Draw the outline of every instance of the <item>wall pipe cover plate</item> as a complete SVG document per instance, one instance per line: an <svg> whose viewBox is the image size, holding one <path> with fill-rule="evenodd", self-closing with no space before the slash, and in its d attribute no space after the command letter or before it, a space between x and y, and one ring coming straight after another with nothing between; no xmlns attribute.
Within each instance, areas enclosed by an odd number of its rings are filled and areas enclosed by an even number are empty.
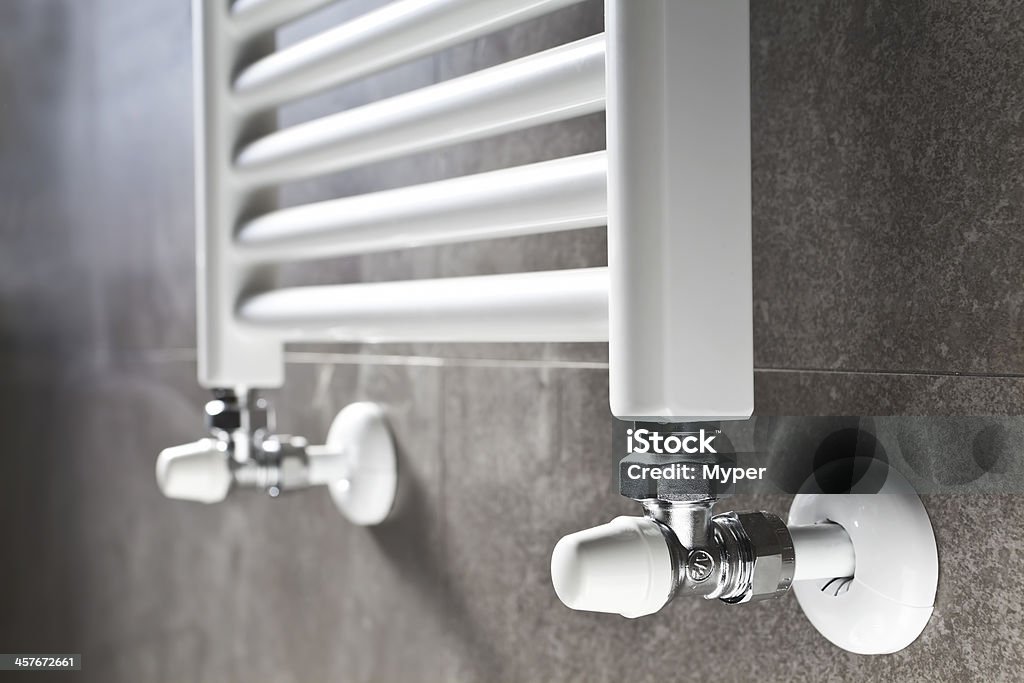
<svg viewBox="0 0 1024 683"><path fill-rule="evenodd" d="M376 525L386 520L394 506L398 477L396 453L393 440L382 407L370 402L358 402L346 406L333 420L325 442L326 450L344 455L348 477L328 484L330 494L335 504L345 517L354 524L364 526Z"/></svg>
<svg viewBox="0 0 1024 683"><path fill-rule="evenodd" d="M827 581L804 581L793 584L796 597L807 617L819 632L838 647L859 654L889 654L906 648L922 633L933 611L938 579L938 554L931 522L919 497L909 482L885 463L875 460L857 458L854 469L850 460L834 464L857 472L857 481L848 494L822 493L816 479L803 488L806 493L797 494L790 510L789 525L802 525L830 521L840 524L848 533L854 546L856 569L848 590L837 595L823 589Z"/></svg>

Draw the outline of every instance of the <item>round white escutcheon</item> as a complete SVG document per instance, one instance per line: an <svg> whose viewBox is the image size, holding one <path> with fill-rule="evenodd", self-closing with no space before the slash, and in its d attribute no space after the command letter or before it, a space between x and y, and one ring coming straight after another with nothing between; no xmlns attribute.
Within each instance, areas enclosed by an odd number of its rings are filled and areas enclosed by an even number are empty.
<svg viewBox="0 0 1024 683"><path fill-rule="evenodd" d="M857 481L849 494L822 493L812 482L794 499L789 516L789 525L802 525L830 521L841 525L850 536L855 552L855 575L850 582L810 581L795 582L793 589L805 614L818 631L834 644L848 651L869 655L894 653L907 647L922 633L932 613L938 581L938 555L931 523L919 496L903 476L878 460L856 459Z"/></svg>
<svg viewBox="0 0 1024 683"><path fill-rule="evenodd" d="M383 410L376 403L358 402L346 406L333 420L327 436L325 446L327 450L343 454L346 462L347 477L328 484L330 494L335 504L345 517L354 524L364 526L375 525L385 521L393 508L397 490L398 473L396 452Z"/></svg>

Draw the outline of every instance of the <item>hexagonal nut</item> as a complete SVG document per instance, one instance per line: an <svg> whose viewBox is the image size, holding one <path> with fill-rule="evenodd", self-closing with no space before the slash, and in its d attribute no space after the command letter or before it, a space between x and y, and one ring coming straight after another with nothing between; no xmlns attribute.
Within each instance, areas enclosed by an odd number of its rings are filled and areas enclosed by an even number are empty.
<svg viewBox="0 0 1024 683"><path fill-rule="evenodd" d="M241 427L241 410L237 400L226 398L220 398L209 401L205 406L206 424L211 431L218 432L232 432Z"/></svg>
<svg viewBox="0 0 1024 683"><path fill-rule="evenodd" d="M756 512L729 513L719 516L738 527L742 537L746 539L750 553L748 588L745 594L729 602L744 602L778 597L784 594L791 586L795 568L795 553L791 535L784 521L775 514L760 511Z"/></svg>
<svg viewBox="0 0 1024 683"><path fill-rule="evenodd" d="M724 484L719 480L703 477L703 465L723 464L724 460L721 455L672 455L631 453L619 462L619 494L637 501L658 500L677 502L690 502L720 498L731 493L734 488L734 483Z"/></svg>

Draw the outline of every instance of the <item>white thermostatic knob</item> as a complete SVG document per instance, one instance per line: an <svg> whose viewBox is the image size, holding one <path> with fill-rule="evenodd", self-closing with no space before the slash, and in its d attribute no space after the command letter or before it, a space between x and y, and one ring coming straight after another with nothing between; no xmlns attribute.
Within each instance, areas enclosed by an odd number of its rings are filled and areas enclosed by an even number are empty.
<svg viewBox="0 0 1024 683"><path fill-rule="evenodd" d="M202 439L195 442L172 447L163 450L157 459L156 470L157 483L162 493L169 498L208 503L215 503L224 500L232 484L232 474L228 463L226 447L224 443L214 439Z"/></svg>
<svg viewBox="0 0 1024 683"><path fill-rule="evenodd" d="M653 614L667 603L673 590L673 568L668 546L659 524L648 518L623 516L603 525L565 536L554 547L551 563L552 582L559 599L568 607L578 610L613 613L632 618Z"/></svg>

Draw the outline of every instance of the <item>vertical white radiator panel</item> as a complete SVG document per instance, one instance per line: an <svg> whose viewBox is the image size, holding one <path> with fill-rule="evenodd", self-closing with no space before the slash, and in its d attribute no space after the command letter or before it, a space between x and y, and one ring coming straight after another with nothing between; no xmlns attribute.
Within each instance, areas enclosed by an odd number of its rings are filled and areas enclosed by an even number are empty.
<svg viewBox="0 0 1024 683"><path fill-rule="evenodd" d="M618 418L675 421L746 418L752 413L753 402L749 63L748 0L606 0L609 227L609 311L610 399L612 411Z"/></svg>
<svg viewBox="0 0 1024 683"><path fill-rule="evenodd" d="M254 39L245 43L247 53L242 55L233 37L229 6L227 1L193 0L195 110L197 293L198 376L201 384L208 387L277 387L283 382L283 350L280 342L247 336L236 323L234 309L239 292L266 289L272 285L272 270L265 266L235 264L232 244L235 221L244 211L266 211L274 208L275 191L245 192L236 187L230 172L235 144L241 123L235 108L230 105L228 85L237 61L271 52L275 46L273 36ZM271 113L245 119L248 131L268 133L275 129L275 115Z"/></svg>

